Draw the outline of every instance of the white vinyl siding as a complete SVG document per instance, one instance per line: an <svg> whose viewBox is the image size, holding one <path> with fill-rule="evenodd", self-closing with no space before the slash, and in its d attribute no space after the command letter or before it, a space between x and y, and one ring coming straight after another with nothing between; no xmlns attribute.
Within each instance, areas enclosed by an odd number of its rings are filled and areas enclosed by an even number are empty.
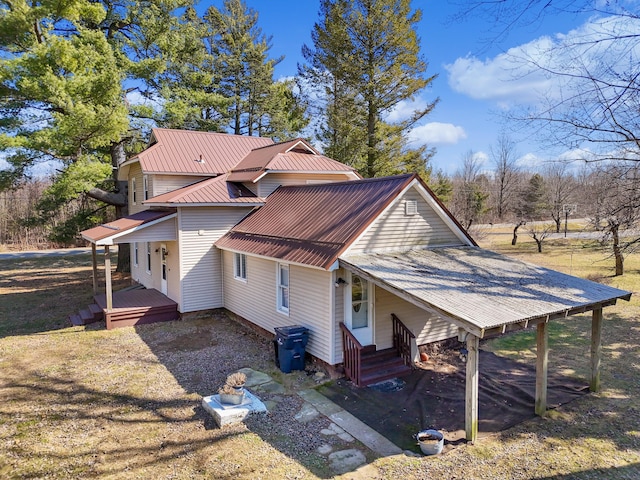
<svg viewBox="0 0 640 480"><path fill-rule="evenodd" d="M406 250L417 247L453 245L462 245L462 242L449 227L434 211L415 187L410 189L383 214L370 225L362 236L349 250L349 254L378 251ZM405 212L405 201L416 201L417 213L409 216Z"/></svg>
<svg viewBox="0 0 640 480"><path fill-rule="evenodd" d="M131 165L129 172L129 214L134 214L147 208L142 205L143 192L142 191L143 186L142 175L142 171L138 162Z"/></svg>
<svg viewBox="0 0 640 480"><path fill-rule="evenodd" d="M458 335L458 327L394 295L388 291L376 286L375 295L376 322L375 335L375 342L378 350L393 347L391 314L394 313L416 336L416 342L418 346L454 337Z"/></svg>
<svg viewBox="0 0 640 480"><path fill-rule="evenodd" d="M151 241L170 241L178 239L177 238L176 218L170 218L152 225L114 239L114 244Z"/></svg>
<svg viewBox="0 0 640 480"><path fill-rule="evenodd" d="M181 263L180 267L181 297L180 311L184 313L194 311L223 307L223 295L220 251L212 244L217 240L252 210L248 207L191 207L189 208L180 208L178 217L180 253ZM229 271L233 274L233 264Z"/></svg>
<svg viewBox="0 0 640 480"><path fill-rule="evenodd" d="M277 310L277 262L257 257L247 256L247 270L251 273L247 282L236 282L233 277L233 253L224 251L223 255L224 287L224 307L236 314L274 334L274 328L290 325L302 325L310 330L309 341L306 351L329 364L333 362L331 334L333 330L332 307L334 286L331 272L291 265L289 267L289 316L285 316Z"/></svg>
<svg viewBox="0 0 640 480"><path fill-rule="evenodd" d="M334 182L340 182L349 180L348 176L344 174L324 174L302 173L274 173L272 174L267 174L258 181L258 185L257 192L259 197L266 197L275 191L279 186L298 185L303 185L310 181L322 181L323 183Z"/></svg>
<svg viewBox="0 0 640 480"><path fill-rule="evenodd" d="M184 175L170 175L157 174L150 176L152 179L151 196L156 196L173 191L203 180L208 177Z"/></svg>

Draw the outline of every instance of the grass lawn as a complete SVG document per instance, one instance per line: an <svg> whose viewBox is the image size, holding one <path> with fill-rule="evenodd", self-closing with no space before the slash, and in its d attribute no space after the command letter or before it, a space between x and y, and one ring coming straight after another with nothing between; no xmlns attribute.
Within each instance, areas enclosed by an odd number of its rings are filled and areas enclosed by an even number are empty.
<svg viewBox="0 0 640 480"><path fill-rule="evenodd" d="M197 319L106 331L102 323L86 327L67 327L66 315L88 304L91 297L91 263L88 255L0 261L0 478L85 478L226 479L333 478L324 456L317 454L317 431L323 424L301 425L292 419L302 405L296 391L314 384L302 371L283 377L273 364L271 343L218 314L204 315ZM612 262L594 242L546 241L544 254L535 254L535 244L523 233L516 248L511 247L509 232L484 235L481 244L531 262L594 279L634 292L633 300L605 309L601 390L495 436L436 457L399 456L375 459L369 451L370 470L356 478L450 479L640 478L640 259L631 257L626 261L627 273L621 278L611 277ZM282 382L285 390L270 398L276 403L267 423L253 420L219 429L199 406L201 397L215 392L228 373L247 366L266 372ZM551 325L549 367L586 379L589 371L590 316L578 316ZM527 363L535 360L535 329L484 342L482 347ZM357 443L346 448L366 448Z"/></svg>

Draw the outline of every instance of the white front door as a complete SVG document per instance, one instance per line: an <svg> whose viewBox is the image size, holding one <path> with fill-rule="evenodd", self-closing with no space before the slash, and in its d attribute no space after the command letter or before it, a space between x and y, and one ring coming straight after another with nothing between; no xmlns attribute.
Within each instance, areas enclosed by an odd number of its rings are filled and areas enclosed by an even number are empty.
<svg viewBox="0 0 640 480"><path fill-rule="evenodd" d="M164 295L168 295L168 283L167 279L168 275L167 263L166 259L167 255L167 251L166 244L162 243L161 246L161 291Z"/></svg>
<svg viewBox="0 0 640 480"><path fill-rule="evenodd" d="M347 273L347 282L345 294L345 323L350 330L359 342L364 346L373 344L373 284L355 274Z"/></svg>

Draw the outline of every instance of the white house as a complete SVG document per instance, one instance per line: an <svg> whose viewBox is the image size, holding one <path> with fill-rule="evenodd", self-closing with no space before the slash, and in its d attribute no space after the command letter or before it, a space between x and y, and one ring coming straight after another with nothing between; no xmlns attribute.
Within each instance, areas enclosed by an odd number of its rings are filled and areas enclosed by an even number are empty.
<svg viewBox="0 0 640 480"><path fill-rule="evenodd" d="M630 299L630 293L521 262L481 249L416 174L410 174L364 180L350 167L323 156L302 139L275 144L269 139L210 133L154 129L149 148L123 164L119 173L129 181L130 216L83 232L83 236L94 245L131 244L133 280L147 289L111 294L109 282L100 306L108 327L172 319L187 312L223 308L271 334L278 326L301 325L309 329L308 353L330 366L343 365L346 374L359 386L404 373L416 358L418 345L454 337L466 342L470 357L467 366L467 438L474 439L477 432L477 342L488 334L537 325L539 342L537 412L546 410L547 322L579 312L593 311L592 388L597 389L602 309L620 299ZM148 313L154 304L159 316Z"/></svg>

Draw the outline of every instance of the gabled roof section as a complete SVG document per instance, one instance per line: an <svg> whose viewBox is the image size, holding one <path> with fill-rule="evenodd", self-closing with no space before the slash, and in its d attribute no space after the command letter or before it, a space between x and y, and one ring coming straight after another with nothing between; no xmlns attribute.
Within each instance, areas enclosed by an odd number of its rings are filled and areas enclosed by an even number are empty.
<svg viewBox="0 0 640 480"><path fill-rule="evenodd" d="M243 220L215 243L219 248L248 253L321 268L328 270L333 266L339 256L393 200L418 177L409 174L398 176L325 184L280 187L266 199L265 205Z"/></svg>
<svg viewBox="0 0 640 480"><path fill-rule="evenodd" d="M269 138L183 130L157 128L152 130L152 144L145 150L123 164L123 166L139 160L143 173L211 176L223 174L228 172L254 149L273 144L273 140Z"/></svg>
<svg viewBox="0 0 640 480"><path fill-rule="evenodd" d="M251 191L241 184L231 182L227 182L228 174L224 174L214 178L206 179L191 185L154 197L142 203L147 205L158 206L179 206L183 205L208 206L249 205L263 205L264 199L255 195Z"/></svg>
<svg viewBox="0 0 640 480"><path fill-rule="evenodd" d="M176 215L175 210L145 210L135 214L104 224L85 230L81 232L82 237L92 243L98 243L106 238L119 236L137 229L144 228L169 219L171 215Z"/></svg>
<svg viewBox="0 0 640 480"><path fill-rule="evenodd" d="M232 170L228 180L238 182L255 182L270 171L277 171L284 172L293 171L300 172L337 173L341 172L351 174L356 178L358 177L353 168L320 154L303 139L300 138L256 149L251 152L239 163Z"/></svg>

